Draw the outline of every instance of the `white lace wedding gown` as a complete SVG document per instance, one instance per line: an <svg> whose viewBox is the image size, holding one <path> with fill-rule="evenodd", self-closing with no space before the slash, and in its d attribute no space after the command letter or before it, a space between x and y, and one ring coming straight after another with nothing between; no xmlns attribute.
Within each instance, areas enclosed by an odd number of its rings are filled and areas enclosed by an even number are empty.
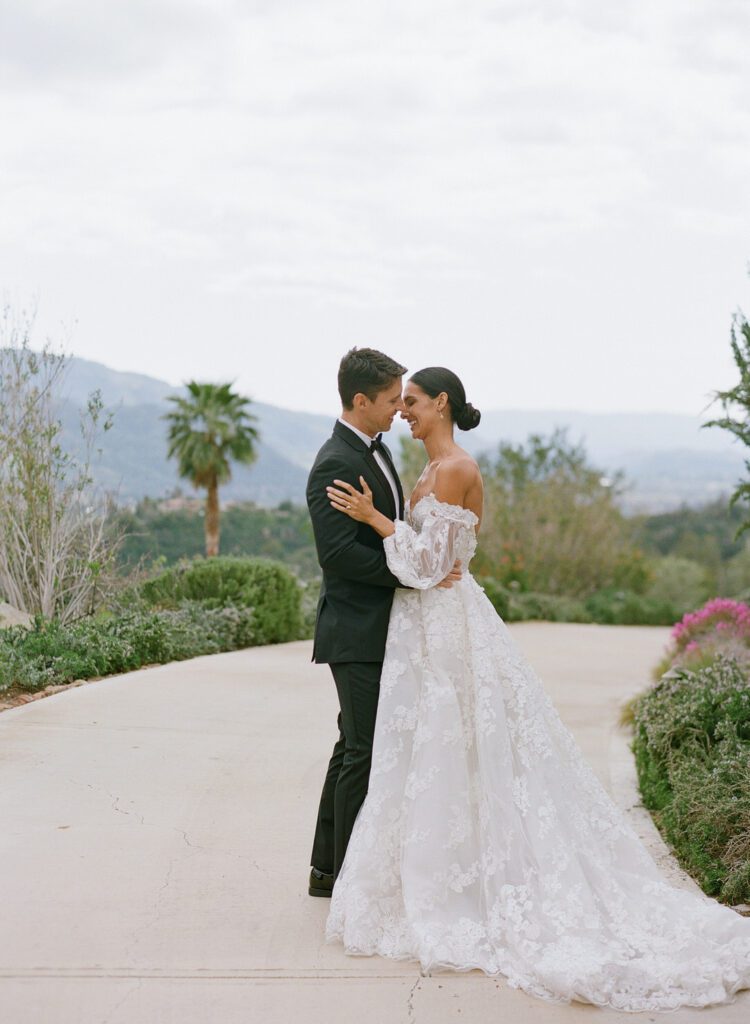
<svg viewBox="0 0 750 1024"><path fill-rule="evenodd" d="M410 590L395 591L381 684L368 795L356 820L343 866L334 888L326 930L327 941L342 940L347 953L417 959L424 970L478 968L536 996L559 1001L580 1000L631 1012L728 1002L738 989L750 986L750 920L704 896L667 885L638 837L600 784L482 589L466 570L476 548L475 513L427 495L384 543L389 567ZM465 577L451 589L434 589L459 557Z"/></svg>

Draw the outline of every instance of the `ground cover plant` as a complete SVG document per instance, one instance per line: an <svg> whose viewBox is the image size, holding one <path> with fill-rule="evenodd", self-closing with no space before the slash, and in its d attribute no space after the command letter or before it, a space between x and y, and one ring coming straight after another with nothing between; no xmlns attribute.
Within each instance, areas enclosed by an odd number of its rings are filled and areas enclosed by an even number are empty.
<svg viewBox="0 0 750 1024"><path fill-rule="evenodd" d="M126 591L107 609L68 624L38 616L32 629L18 627L0 631L0 692L16 690L34 691L55 684L124 672L145 666L264 644L300 639L309 630L301 611L302 589L286 567L260 559L214 559L182 564Z"/></svg>
<svg viewBox="0 0 750 1024"><path fill-rule="evenodd" d="M685 615L673 630L672 643L659 680L632 703L628 711L634 727L633 747L642 799L682 866L695 877L706 893L732 905L750 902L750 677L747 657L738 657L738 650L746 650L750 608L737 602L713 600L694 613Z"/></svg>
<svg viewBox="0 0 750 1024"><path fill-rule="evenodd" d="M673 624L675 617L675 607L671 602L648 595L615 588L608 588L583 597L573 597L519 590L505 585L490 577L480 577L479 582L500 616L507 622L534 620L630 625L662 625Z"/></svg>
<svg viewBox="0 0 750 1024"><path fill-rule="evenodd" d="M177 610L185 602L199 602L206 610L230 606L251 610L255 644L282 642L298 636L302 625L300 608L301 596L297 580L286 567L271 560L225 556L184 560L140 584L129 594L123 595L122 602L142 603L152 608Z"/></svg>
<svg viewBox="0 0 750 1024"><path fill-rule="evenodd" d="M0 634L0 691L14 688L31 691L76 680L104 676L129 671L146 665L157 664L246 647L253 644L252 613L236 608L207 609L194 605L170 611L129 611L114 615L91 616L71 624L39 619L31 631L18 627Z"/></svg>

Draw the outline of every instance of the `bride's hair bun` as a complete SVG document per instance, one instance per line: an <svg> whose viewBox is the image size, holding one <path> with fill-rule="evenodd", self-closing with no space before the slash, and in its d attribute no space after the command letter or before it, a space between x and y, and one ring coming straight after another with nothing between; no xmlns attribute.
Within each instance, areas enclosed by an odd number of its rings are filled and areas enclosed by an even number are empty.
<svg viewBox="0 0 750 1024"><path fill-rule="evenodd" d="M456 374L452 371L444 367L428 367L414 373L410 380L421 388L428 395L433 398L444 392L447 396L452 420L459 429L464 430L472 429L479 424L481 417L480 413L472 404L467 402L464 386Z"/></svg>
<svg viewBox="0 0 750 1024"><path fill-rule="evenodd" d="M481 419L481 413L471 403L467 402L455 417L456 426L460 429L465 431L477 427Z"/></svg>

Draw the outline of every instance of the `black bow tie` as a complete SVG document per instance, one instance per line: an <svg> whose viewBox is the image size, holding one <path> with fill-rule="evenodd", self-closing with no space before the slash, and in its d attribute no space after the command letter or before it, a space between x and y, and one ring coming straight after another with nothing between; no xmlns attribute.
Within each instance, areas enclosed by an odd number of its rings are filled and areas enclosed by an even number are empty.
<svg viewBox="0 0 750 1024"><path fill-rule="evenodd" d="M372 452L379 451L385 454L385 447L382 442L382 433L380 433L371 441L370 450Z"/></svg>

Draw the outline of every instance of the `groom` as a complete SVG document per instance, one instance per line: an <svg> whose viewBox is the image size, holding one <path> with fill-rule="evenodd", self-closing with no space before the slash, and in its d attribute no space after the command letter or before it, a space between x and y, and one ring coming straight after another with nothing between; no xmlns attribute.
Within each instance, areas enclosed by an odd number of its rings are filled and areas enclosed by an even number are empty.
<svg viewBox="0 0 750 1024"><path fill-rule="evenodd" d="M382 538L371 528L333 509L325 489L338 478L359 488L362 475L372 491L374 506L392 520L404 518L404 493L389 450L381 441L381 432L389 430L397 413L404 411L401 378L407 369L374 348L354 348L342 358L337 380L343 410L330 438L319 451L308 479L307 498L323 579L316 617L313 662L329 663L339 698L338 735L325 777L312 850L309 895L329 897L341 867L356 816L367 793L380 679L394 589L402 585L387 567ZM456 567L440 585L448 587L461 576Z"/></svg>

